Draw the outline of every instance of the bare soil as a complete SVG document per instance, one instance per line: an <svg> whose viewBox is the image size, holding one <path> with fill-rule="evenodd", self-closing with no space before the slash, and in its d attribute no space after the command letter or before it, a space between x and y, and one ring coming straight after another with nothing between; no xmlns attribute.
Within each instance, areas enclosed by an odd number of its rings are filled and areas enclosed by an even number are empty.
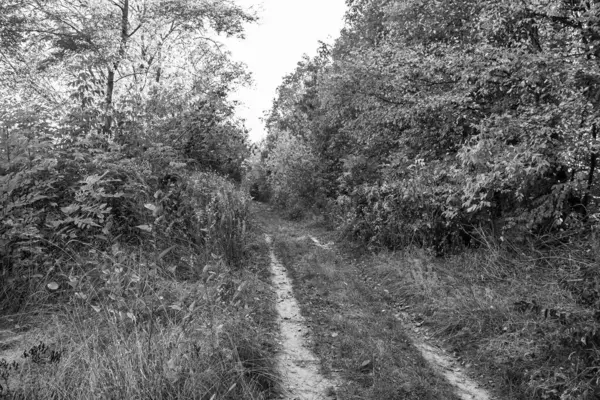
<svg viewBox="0 0 600 400"><path fill-rule="evenodd" d="M316 400L335 396L334 382L322 376L319 371L319 361L309 349L308 341L310 332L302 316L297 302L293 295L293 288L286 271L274 254L271 237L266 234L266 240L270 247L271 266L273 285L276 291L278 319L281 337L281 350L278 355L277 362L282 381L283 398L293 400Z"/></svg>

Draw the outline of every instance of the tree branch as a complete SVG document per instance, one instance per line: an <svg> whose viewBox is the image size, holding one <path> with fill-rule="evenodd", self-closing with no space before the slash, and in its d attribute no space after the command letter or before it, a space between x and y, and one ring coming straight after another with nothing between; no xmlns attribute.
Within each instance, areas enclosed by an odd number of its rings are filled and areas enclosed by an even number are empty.
<svg viewBox="0 0 600 400"><path fill-rule="evenodd" d="M127 35L128 38L130 38L142 27L143 23L144 22L140 22L140 23L132 32Z"/></svg>
<svg viewBox="0 0 600 400"><path fill-rule="evenodd" d="M124 6L118 3L114 0L110 0L113 5L114 5L123 11L124 7Z"/></svg>

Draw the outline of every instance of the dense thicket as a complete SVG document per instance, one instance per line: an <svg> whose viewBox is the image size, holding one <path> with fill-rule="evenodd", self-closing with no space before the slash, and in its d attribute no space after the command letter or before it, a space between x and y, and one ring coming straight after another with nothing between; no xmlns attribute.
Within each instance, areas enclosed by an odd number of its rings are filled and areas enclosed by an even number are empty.
<svg viewBox="0 0 600 400"><path fill-rule="evenodd" d="M491 233L500 239L518 240L563 232L581 232L598 223L598 120L600 108L600 9L594 1L428 1L348 0L347 24L332 47L322 46L317 57L303 59L281 85L268 120L269 134L265 143L265 179L270 180L272 193L283 203L301 203L326 208L352 237L374 246L399 247L412 243L435 247L441 252L457 244L464 244L474 230ZM286 154L298 151L304 156L292 158Z"/></svg>
<svg viewBox="0 0 600 400"><path fill-rule="evenodd" d="M233 117L233 105L226 99L231 90L249 79L242 66L232 62L217 40L219 35L243 35L243 24L256 18L227 0L47 0L7 0L0 7L0 300L10 298L32 283L31 277L66 271L81 267L87 258L115 245L142 244L146 250L162 252L168 246L172 255L173 247L203 249L200 253L224 257L232 266L240 262L239 236L245 227L247 199L219 175L241 180L241 163L248 153L247 134L242 124Z"/></svg>

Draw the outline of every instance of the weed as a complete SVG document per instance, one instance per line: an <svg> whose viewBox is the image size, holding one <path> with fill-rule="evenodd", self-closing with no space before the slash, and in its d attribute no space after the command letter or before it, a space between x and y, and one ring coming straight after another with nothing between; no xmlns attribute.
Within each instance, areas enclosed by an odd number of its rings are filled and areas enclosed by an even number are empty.
<svg viewBox="0 0 600 400"><path fill-rule="evenodd" d="M7 397L10 393L9 380L11 373L19 371L19 365L16 361L8 362L3 357L0 361L0 398Z"/></svg>
<svg viewBox="0 0 600 400"><path fill-rule="evenodd" d="M52 364L59 363L61 359L62 355L62 351L58 350L54 350L49 348L45 343L41 342L37 345L32 347L27 351L23 352L23 358L26 359L30 358L32 363L41 365L44 364Z"/></svg>
<svg viewBox="0 0 600 400"><path fill-rule="evenodd" d="M267 399L277 392L278 386L273 357L275 351L273 331L275 318L268 278L267 249L253 231L245 231L243 241L249 241L248 249L235 250L240 268L226 262L224 254L206 258L189 248L187 255L181 247L166 256L123 245L114 245L105 251L97 250L78 254L77 262L62 266L53 277L59 287L51 321L38 321L44 330L32 329L26 342L36 341L24 351L19 373L11 375L11 395L15 398L83 398L214 399ZM232 247L242 243L237 237ZM5 388L9 378L2 381Z"/></svg>

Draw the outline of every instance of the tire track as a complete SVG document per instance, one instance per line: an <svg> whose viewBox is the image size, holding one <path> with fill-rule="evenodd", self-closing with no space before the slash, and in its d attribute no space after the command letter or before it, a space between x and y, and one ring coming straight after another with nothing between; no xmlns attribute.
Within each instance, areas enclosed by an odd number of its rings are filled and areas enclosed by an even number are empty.
<svg viewBox="0 0 600 400"><path fill-rule="evenodd" d="M280 329L282 347L277 359L278 367L283 381L282 385L285 391L283 395L283 399L294 400L318 400L335 398L334 382L326 378L319 373L319 361L308 348L307 342L310 332L300 312L299 306L293 295L292 283L287 274L286 270L276 257L273 248L271 235L265 235L266 242L269 246L273 286L276 292L277 300L276 308L278 313L278 321Z"/></svg>

